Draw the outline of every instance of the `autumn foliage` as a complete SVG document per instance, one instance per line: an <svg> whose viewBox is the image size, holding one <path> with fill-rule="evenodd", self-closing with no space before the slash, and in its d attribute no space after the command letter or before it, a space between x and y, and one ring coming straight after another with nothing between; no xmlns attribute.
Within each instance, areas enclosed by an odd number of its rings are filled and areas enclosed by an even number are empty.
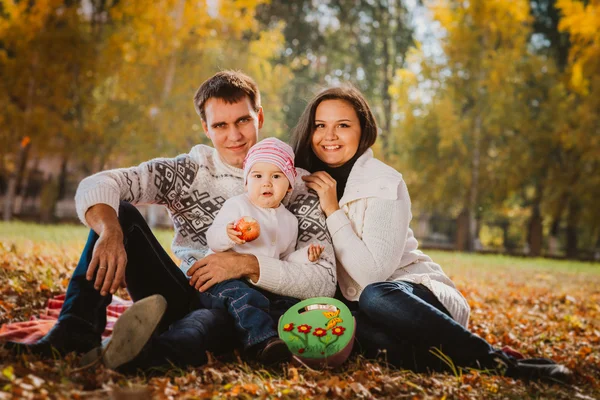
<svg viewBox="0 0 600 400"><path fill-rule="evenodd" d="M509 346L531 357L549 357L572 368L576 375L573 385L553 385L542 383L524 383L474 370L443 374L420 374L396 370L387 364L384 352L378 361L352 357L341 367L331 371L315 371L302 366L288 365L279 370L265 370L254 364L246 364L235 354L223 359L210 358L209 364L200 368L179 369L175 367L161 371L155 376L125 376L99 366L87 369L78 369L76 357L43 361L33 356L13 356L0 348L0 398L35 396L39 398L133 395L161 398L390 398L533 398L592 399L600 396L600 265L594 264L453 253L428 252L451 276L473 307L470 328L496 346ZM85 228L40 228L32 225L0 224L0 323L26 320L38 314L49 298L65 290L85 238ZM315 331L312 326L291 326L287 328L307 333ZM161 242L168 243L170 232L158 232Z"/></svg>

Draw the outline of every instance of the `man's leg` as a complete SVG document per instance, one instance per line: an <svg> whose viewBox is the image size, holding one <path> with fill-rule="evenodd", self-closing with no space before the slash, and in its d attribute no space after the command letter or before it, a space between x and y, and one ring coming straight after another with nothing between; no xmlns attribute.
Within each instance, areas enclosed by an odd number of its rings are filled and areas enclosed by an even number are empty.
<svg viewBox="0 0 600 400"><path fill-rule="evenodd" d="M231 352L240 345L233 324L233 320L225 309L197 309L172 324L169 329L152 337L139 355L118 369L123 372L130 373L140 370L146 371L161 367L167 367L172 364L180 367L204 365L208 360L208 353L219 355Z"/></svg>
<svg viewBox="0 0 600 400"><path fill-rule="evenodd" d="M167 302L167 309L159 327L159 331L165 330L174 322L182 318L191 311L200 307L200 293L190 285L188 279L163 248L154 235L143 217L135 207L128 203L121 202L119 214L119 219L123 232L128 261L125 273L125 279L128 291L132 299L136 301L158 293L163 296Z"/></svg>
<svg viewBox="0 0 600 400"><path fill-rule="evenodd" d="M198 304L196 292L190 287L184 274L174 263L158 242L138 210L129 203L121 202L119 213L119 220L123 231L128 260L126 271L126 280L132 299L137 300L155 294L162 294L169 304L162 326L166 327L171 322L185 315ZM101 336L106 324L106 308L112 299L112 295L102 296L94 287L94 278L90 282L86 278L86 274L98 235L91 230L87 242L68 286L64 303L56 325L43 339L33 345L23 345L9 344L8 347L18 347L24 350L48 356L52 356L56 352L63 354L73 351L80 353L86 352L99 345Z"/></svg>

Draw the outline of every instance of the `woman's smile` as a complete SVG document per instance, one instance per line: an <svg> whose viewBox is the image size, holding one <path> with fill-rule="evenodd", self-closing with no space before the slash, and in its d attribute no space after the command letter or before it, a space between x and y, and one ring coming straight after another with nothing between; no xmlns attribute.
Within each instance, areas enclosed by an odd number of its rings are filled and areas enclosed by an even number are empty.
<svg viewBox="0 0 600 400"><path fill-rule="evenodd" d="M325 151L336 151L340 149L341 149L342 146L338 145L324 145L322 146Z"/></svg>
<svg viewBox="0 0 600 400"><path fill-rule="evenodd" d="M315 124L312 139L312 149L316 156L323 162L331 167L339 167L349 161L357 152L361 136L361 125L355 110L350 103L343 100L325 100L318 105L315 114Z"/></svg>

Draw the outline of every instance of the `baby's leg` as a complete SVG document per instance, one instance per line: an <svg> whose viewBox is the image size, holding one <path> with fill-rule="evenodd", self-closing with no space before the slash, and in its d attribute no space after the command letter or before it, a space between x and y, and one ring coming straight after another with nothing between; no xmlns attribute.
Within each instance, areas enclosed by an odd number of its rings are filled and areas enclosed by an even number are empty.
<svg viewBox="0 0 600 400"><path fill-rule="evenodd" d="M276 324L269 314L270 302L262 293L245 282L241 280L228 280L215 285L202 295L203 301L203 305L207 308L226 308L234 320L235 326L240 338L246 349L272 337L277 336Z"/></svg>
<svg viewBox="0 0 600 400"><path fill-rule="evenodd" d="M261 292L242 280L228 280L213 286L201 296L204 306L208 308L226 308L233 319L237 333L248 355L265 364L271 364L288 361L291 355L284 342L279 339L275 322L269 314L270 302Z"/></svg>

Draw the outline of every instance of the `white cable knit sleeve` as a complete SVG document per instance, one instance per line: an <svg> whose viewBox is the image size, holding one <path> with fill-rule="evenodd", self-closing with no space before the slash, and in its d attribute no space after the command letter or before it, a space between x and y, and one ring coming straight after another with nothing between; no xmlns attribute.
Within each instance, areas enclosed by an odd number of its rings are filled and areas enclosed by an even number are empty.
<svg viewBox="0 0 600 400"><path fill-rule="evenodd" d="M327 222L329 230L332 235L336 256L350 277L363 288L372 283L384 281L390 277L396 269L404 251L409 225L411 219L410 202L407 198L396 200L389 200L374 198L368 198L362 234L362 240L354 231L350 221L343 210L339 210L328 217Z"/></svg>
<svg viewBox="0 0 600 400"><path fill-rule="evenodd" d="M79 185L75 195L77 215L83 224L89 227L85 219L85 215L88 209L97 204L106 204L113 208L118 215L120 201L126 201L135 204L167 204L170 199L179 197L185 194L184 190L188 187L195 177L199 166L190 159L188 155L182 155L171 159L160 158L151 160L134 167L109 170L97 173L82 180ZM175 172L179 170L186 170L184 181L178 182L174 177L180 176Z"/></svg>

